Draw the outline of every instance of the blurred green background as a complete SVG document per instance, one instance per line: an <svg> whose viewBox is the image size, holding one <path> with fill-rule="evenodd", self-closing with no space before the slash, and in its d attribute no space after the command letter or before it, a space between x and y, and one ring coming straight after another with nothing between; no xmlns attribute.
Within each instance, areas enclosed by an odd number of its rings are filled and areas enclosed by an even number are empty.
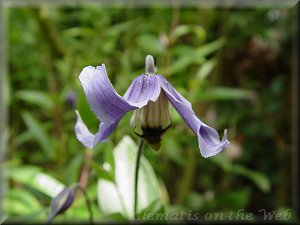
<svg viewBox="0 0 300 225"><path fill-rule="evenodd" d="M82 7L40 8L9 8L8 13L8 39L10 100L9 105L9 149L5 166L8 188L5 197L5 211L8 221L46 221L50 201L64 185L68 186L77 183L85 187L90 198L95 222L103 222L108 220L127 221L130 217L126 196L132 196L131 190L122 186L122 180L131 180L133 174L118 174L121 163L128 168L134 164L135 143L139 141L129 124L131 114L126 115L106 143L100 143L92 151L86 150L76 138L74 132L76 117L74 112L77 108L90 129L96 133L99 123L88 107L78 76L84 66L105 64L108 75L116 90L122 95L135 77L144 72L144 60L147 53L154 56L159 73L164 75L192 104L193 108L200 119L209 125L216 128L221 136L226 127L232 146L216 156L208 159L202 158L199 152L197 139L175 110L172 110L173 124L164 137L160 151L154 152L146 145L143 172L146 179L141 179L146 191L142 193L147 200L138 211L141 219L147 209L167 215L183 212L199 213L205 219L206 213L221 212L226 214L240 210L262 216L260 209L281 212L292 207L291 198L291 73L293 25L293 9L212 9L168 7L131 8L117 7L86 6ZM78 221L88 221L88 213L83 196L79 192L70 210L54 219L59 222ZM122 193L115 198L122 198L123 204L110 200L111 191L113 186Z"/></svg>

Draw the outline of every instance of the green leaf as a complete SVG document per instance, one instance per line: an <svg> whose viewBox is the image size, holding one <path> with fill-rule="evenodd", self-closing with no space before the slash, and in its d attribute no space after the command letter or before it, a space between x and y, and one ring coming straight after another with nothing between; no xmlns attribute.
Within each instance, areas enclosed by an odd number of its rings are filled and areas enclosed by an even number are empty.
<svg viewBox="0 0 300 225"><path fill-rule="evenodd" d="M238 209L236 210L246 207L249 202L251 195L251 190L248 188L242 188L244 189L234 190L230 190L224 193L218 197L218 202L225 206L226 207L230 207L231 210Z"/></svg>
<svg viewBox="0 0 300 225"><path fill-rule="evenodd" d="M113 174L110 173L112 172L105 169L100 165L92 161L91 160L90 165L96 172L99 177L104 179L108 181L110 181L114 183L114 178ZM105 165L109 165L108 163Z"/></svg>
<svg viewBox="0 0 300 225"><path fill-rule="evenodd" d="M205 60L203 57L198 57L196 53L194 52L193 52L187 55L180 56L168 69L169 70L163 72L171 75L187 68L191 65L194 64L200 64L206 61Z"/></svg>
<svg viewBox="0 0 300 225"><path fill-rule="evenodd" d="M121 214L119 213L111 213L113 214L108 214L101 217L101 223L107 224L112 222L110 221L118 222L116 223L121 223L128 224L130 221Z"/></svg>
<svg viewBox="0 0 300 225"><path fill-rule="evenodd" d="M216 88L205 89L207 90L199 92L198 92L196 96L197 100L204 100L208 101L215 100L223 100L242 99L250 99L253 97L254 93L252 90L248 90L236 88L214 87Z"/></svg>
<svg viewBox="0 0 300 225"><path fill-rule="evenodd" d="M124 204L124 201L119 189L118 188L115 184L105 179L99 177L97 185L98 197L98 203L101 210L104 214L110 214L119 213L127 218L129 217L128 215L129 213L126 208Z"/></svg>
<svg viewBox="0 0 300 225"><path fill-rule="evenodd" d="M154 55L162 53L165 49L165 48L161 43L158 38L159 37L149 34L144 34L140 36L139 36L137 40L138 45L147 52Z"/></svg>
<svg viewBox="0 0 300 225"><path fill-rule="evenodd" d="M158 199L154 201L153 201L148 207L143 210L138 214L138 218L144 220L150 219L151 217L152 215L152 218L155 213L156 215L156 213L161 215L165 213L165 210L161 203L162 202ZM149 217L150 215L150 218Z"/></svg>
<svg viewBox="0 0 300 225"><path fill-rule="evenodd" d="M83 163L83 159L84 155L82 154L78 154L71 158L70 156L70 158L67 165L66 165L64 174L65 174L64 180L65 184L72 184L77 182L81 172L81 167Z"/></svg>
<svg viewBox="0 0 300 225"><path fill-rule="evenodd" d="M257 186L259 188L264 192L269 192L270 190L270 182L268 178L263 174L262 173L251 170L239 165L233 165L232 170L233 174L234 173L240 174L248 178L254 182Z"/></svg>
<svg viewBox="0 0 300 225"><path fill-rule="evenodd" d="M16 97L25 101L29 103L37 105L48 110L52 109L54 107L54 103L50 96L46 93L41 91L33 90L21 90L16 92Z"/></svg>
<svg viewBox="0 0 300 225"><path fill-rule="evenodd" d="M215 156L208 159L210 160L223 169L224 171L229 172L232 170L232 163L229 159L225 154L219 154Z"/></svg>
<svg viewBox="0 0 300 225"><path fill-rule="evenodd" d="M9 178L13 180L26 185L52 198L54 198L64 187L64 185L60 182L54 178L40 171L40 169L36 167L28 166L23 166L21 167L10 167L5 171L5 175Z"/></svg>
<svg viewBox="0 0 300 225"><path fill-rule="evenodd" d="M133 218L134 212L133 213L134 199L134 174L137 150L137 146L129 136L125 136L116 147L113 152L115 168L115 184L102 178L98 179L98 200L101 210L106 214L118 213L119 212L124 216L128 218ZM148 207L156 200L160 199L160 190L159 183L151 166L145 157L142 155L140 166L138 188L138 212L139 212Z"/></svg>
<svg viewBox="0 0 300 225"><path fill-rule="evenodd" d="M206 57L210 54L214 52L224 45L225 42L223 38L221 38L217 40L204 45L198 48L194 49L189 47L183 46L179 46L175 48L174 53L178 55L178 59L175 60L167 71L163 71L164 73L171 74L178 72L189 67L190 65L195 64L200 65L206 62L207 62ZM202 70L201 74L204 79L214 66L215 63L212 59L204 68L204 71Z"/></svg>
<svg viewBox="0 0 300 225"><path fill-rule="evenodd" d="M125 32L127 31L136 25L137 22L138 24L138 19L136 18L137 19L130 20L123 22L121 22L112 26L108 27L105 33L105 35L113 37L117 37L119 36L121 32Z"/></svg>
<svg viewBox="0 0 300 225"><path fill-rule="evenodd" d="M112 149L115 147L111 144L113 143L107 142L105 143L108 144L109 144L109 148L110 150L108 151L104 151L104 157L106 164L107 162L110 167L111 173L112 174L116 173L114 172L115 170L115 164L113 152L112 150L111 152L111 148Z"/></svg>
<svg viewBox="0 0 300 225"><path fill-rule="evenodd" d="M48 158L53 159L54 157L54 153L50 139L49 139L45 130L41 123L32 116L31 115L29 112L25 111L21 113L21 115L26 125L40 146L47 156Z"/></svg>
<svg viewBox="0 0 300 225"><path fill-rule="evenodd" d="M204 203L205 199L200 193L194 192L192 192L188 194L186 198L186 203L188 207L194 210L198 210L202 208Z"/></svg>
<svg viewBox="0 0 300 225"><path fill-rule="evenodd" d="M270 190L270 182L268 178L263 174L262 173L251 170L243 166L239 165L233 164L225 154L219 154L209 159L213 162L220 167L226 172L231 173L235 173L243 176L246 177L254 182L257 186L259 188L264 192L269 192Z"/></svg>
<svg viewBox="0 0 300 225"><path fill-rule="evenodd" d="M194 63L194 57L191 55L187 56L185 56L177 59L170 67L169 70L170 70L169 73L172 74L182 70L186 68L193 63Z"/></svg>
<svg viewBox="0 0 300 225"><path fill-rule="evenodd" d="M9 189L5 198L5 202L4 207L5 205L5 209L9 214L20 215L24 215L31 214L36 211L38 211L41 209L41 205L37 199L29 192L23 189L11 189L10 191Z"/></svg>
<svg viewBox="0 0 300 225"><path fill-rule="evenodd" d="M179 38L184 35L188 34L189 33L193 33L201 40L205 39L206 33L202 26L196 25L178 25L174 30L171 35L171 38L174 43L178 38Z"/></svg>
<svg viewBox="0 0 300 225"><path fill-rule="evenodd" d="M203 64L198 71L197 75L196 73L196 78L201 81L206 79L210 74L217 64L217 60L213 59L211 59L209 60L204 63Z"/></svg>
<svg viewBox="0 0 300 225"><path fill-rule="evenodd" d="M179 165L184 166L185 159L182 155L181 149L177 142L177 140L175 140L172 138L165 138L164 142L165 142L164 144L165 148L164 146L165 153L171 160L175 162Z"/></svg>
<svg viewBox="0 0 300 225"><path fill-rule="evenodd" d="M208 55L214 52L222 47L225 43L225 39L224 38L220 38L212 42L206 44L198 48L197 47L197 52L198 56L206 57Z"/></svg>

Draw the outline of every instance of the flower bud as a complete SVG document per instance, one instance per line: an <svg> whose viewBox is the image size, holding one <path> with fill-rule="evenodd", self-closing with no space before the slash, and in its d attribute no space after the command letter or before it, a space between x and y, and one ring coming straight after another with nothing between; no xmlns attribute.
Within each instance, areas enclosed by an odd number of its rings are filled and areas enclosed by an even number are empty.
<svg viewBox="0 0 300 225"><path fill-rule="evenodd" d="M65 188L51 201L50 206L50 210L47 221L46 223L47 223L51 222L54 218L56 216L66 211L72 204L75 198L75 192L74 188Z"/></svg>

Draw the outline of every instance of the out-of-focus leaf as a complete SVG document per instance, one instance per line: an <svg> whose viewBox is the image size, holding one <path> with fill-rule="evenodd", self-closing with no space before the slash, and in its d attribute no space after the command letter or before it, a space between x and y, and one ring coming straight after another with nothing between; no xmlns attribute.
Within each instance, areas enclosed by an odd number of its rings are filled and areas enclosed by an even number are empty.
<svg viewBox="0 0 300 225"><path fill-rule="evenodd" d="M53 159L54 155L54 150L53 152L52 144L46 133L44 128L41 123L36 120L29 112L24 111L21 115L26 125L32 134L33 136L41 147L42 149L49 159Z"/></svg>
<svg viewBox="0 0 300 225"><path fill-rule="evenodd" d="M176 56L180 56L193 54L194 51L195 53L195 48L191 47L192 46L182 45L179 44L175 46L174 47L172 50L172 54Z"/></svg>
<svg viewBox="0 0 300 225"><path fill-rule="evenodd" d="M129 212L128 212L126 207L125 206L123 198L117 186L113 183L102 178L101 178L99 179L98 180L98 203L101 210L102 211L106 214L120 213L122 215L128 218L129 216L128 217Z"/></svg>
<svg viewBox="0 0 300 225"><path fill-rule="evenodd" d="M104 179L98 179L98 200L101 210L106 214L116 213L119 212L124 216L128 218L133 218L134 212L133 213L134 203L134 173L137 150L137 146L129 136L125 136L120 142L114 150L113 153L115 165L115 184ZM152 168L148 161L142 155L140 166L138 188L138 212L148 207L152 203L160 198L160 190L158 181Z"/></svg>
<svg viewBox="0 0 300 225"><path fill-rule="evenodd" d="M41 209L41 205L37 199L29 192L23 189L11 189L7 191L7 194L5 198L5 204L4 204L6 212L10 214L19 215L19 216L31 214L40 210Z"/></svg>
<svg viewBox="0 0 300 225"><path fill-rule="evenodd" d="M93 34L93 29L86 27L70 27L72 28L65 29L62 33L63 36L65 36L65 38L69 38L80 37L89 36Z"/></svg>
<svg viewBox="0 0 300 225"><path fill-rule="evenodd" d="M168 69L167 71L163 71L164 74L168 74L172 75L172 74L180 71L187 68L188 67L193 64L201 65L205 63L207 61L206 57L210 54L222 47L224 43L224 40L225 39L221 38L217 40L201 46L202 47L195 48L195 49L183 46L178 46L180 47L175 48L174 53L179 56L178 57L171 65ZM206 73L208 73L214 67L215 62L211 59L210 64L206 65L206 66L205 70L201 72L204 80Z"/></svg>
<svg viewBox="0 0 300 225"><path fill-rule="evenodd" d="M196 96L197 100L209 100L207 101L216 100L224 100L243 99L250 99L252 98L254 93L252 90L248 90L236 88L214 87L216 88L211 88L204 90L206 91L198 92Z"/></svg>
<svg viewBox="0 0 300 225"><path fill-rule="evenodd" d="M14 144L17 146L24 144L23 143L28 141L33 138L32 131L31 133L28 129L27 131L25 131L19 135L14 139Z"/></svg>
<svg viewBox="0 0 300 225"><path fill-rule="evenodd" d="M199 193L194 192L190 193L187 197L187 204L190 208L194 210L198 210L201 209L205 200L203 196Z"/></svg>
<svg viewBox="0 0 300 225"><path fill-rule="evenodd" d="M108 181L114 182L114 177L112 173L111 175L111 171L109 171L105 170L102 166L92 161L91 163L90 161L90 166L94 169L99 177L100 178L102 178ZM109 165L108 163L107 165Z"/></svg>
<svg viewBox="0 0 300 225"><path fill-rule="evenodd" d="M251 170L248 169L239 165L233 165L232 170L232 172L243 175L253 181L257 186L259 188L264 192L269 192L271 187L269 179L263 174L259 172Z"/></svg>
<svg viewBox="0 0 300 225"><path fill-rule="evenodd" d="M146 221L150 219L151 220L151 216L152 216L156 213L160 214L164 214L165 212L164 206L163 208L161 202L161 201L157 199L158 200L153 201L150 205L139 213L138 216L139 219L146 220ZM149 217L150 215L150 218Z"/></svg>
<svg viewBox="0 0 300 225"><path fill-rule="evenodd" d="M217 164L216 165L220 166L225 172L232 173L240 174L241 175L248 178L254 182L257 186L259 188L264 192L268 192L270 189L270 182L267 177L263 174L259 172L251 170L247 168L240 165L233 164L225 154L219 154L209 159L213 162Z"/></svg>
<svg viewBox="0 0 300 225"><path fill-rule="evenodd" d="M111 213L113 214L108 214L104 216L101 217L101 221L104 223L111 223L111 221L115 221L123 223L128 223L131 221L128 221L128 219L124 217L121 213Z"/></svg>
<svg viewBox="0 0 300 225"><path fill-rule="evenodd" d="M109 150L110 151L104 151L104 157L105 161L110 167L111 174L115 174L115 163L113 151ZM113 149L114 147L112 143L108 141L109 142L104 143L106 144L110 144L108 145L109 147L109 149Z"/></svg>
<svg viewBox="0 0 300 225"><path fill-rule="evenodd" d="M196 25L178 25L174 30L171 35L171 38L174 43L178 38L179 38L184 35L188 34L189 33L193 33L201 40L205 39L206 33L202 26Z"/></svg>
<svg viewBox="0 0 300 225"><path fill-rule="evenodd" d="M26 166L22 166L24 167L8 167L10 168L5 171L7 177L15 181L19 182L39 191L52 198L54 198L64 187L64 185L60 182L54 178L40 171L40 169L36 167Z"/></svg>
<svg viewBox="0 0 300 225"><path fill-rule="evenodd" d="M154 54L154 55L162 53L164 51L164 47L159 40L158 37L150 34L144 34L140 36L139 36L137 40L139 46L143 49L150 54Z"/></svg>
<svg viewBox="0 0 300 225"><path fill-rule="evenodd" d="M196 60L195 54L196 53L190 55L186 55L179 58L175 61L174 62L170 67L168 72L166 73L173 74L182 70L186 68L190 65L194 63L195 63L195 58ZM204 62L204 59L203 60Z"/></svg>
<svg viewBox="0 0 300 225"><path fill-rule="evenodd" d="M34 104L48 110L52 109L54 105L54 102L48 94L44 92L35 90L21 90L16 92L16 97L25 101L29 103Z"/></svg>
<svg viewBox="0 0 300 225"><path fill-rule="evenodd" d="M83 162L83 154L77 154L72 158L66 166L65 171L66 176L64 180L65 184L69 184L76 183L81 171L81 166Z"/></svg>
<svg viewBox="0 0 300 225"><path fill-rule="evenodd" d="M208 55L214 52L220 48L225 44L225 40L224 38L220 38L212 42L206 44L202 46L197 49L197 53L198 55L203 57Z"/></svg>
<svg viewBox="0 0 300 225"><path fill-rule="evenodd" d="M215 156L208 159L210 160L216 164L220 167L225 171L227 172L231 171L232 167L232 163L229 159L225 154L219 154Z"/></svg>
<svg viewBox="0 0 300 225"><path fill-rule="evenodd" d="M225 206L230 207L230 209L234 210L235 209L240 209L245 207L248 203L250 199L251 192L249 188L242 188L244 189L236 190L231 190L224 193L222 193L218 199L218 202Z"/></svg>
<svg viewBox="0 0 300 225"><path fill-rule="evenodd" d="M128 31L128 29L131 29L138 21L137 17L136 19L130 20L123 22L121 22L112 26L111 26L106 30L105 35L111 36L115 36L117 37L122 32Z"/></svg>
<svg viewBox="0 0 300 225"><path fill-rule="evenodd" d="M196 78L201 81L204 80L205 80L215 67L217 63L217 59L216 61L214 58L209 60L204 63L203 64L198 71L197 75L196 73Z"/></svg>
<svg viewBox="0 0 300 225"><path fill-rule="evenodd" d="M190 211L186 206L177 204L171 204L173 205L169 205L166 209L167 213L167 215L173 215L171 214L175 215L175 214L179 215L181 213L188 213ZM174 222L174 219L173 220Z"/></svg>
<svg viewBox="0 0 300 225"><path fill-rule="evenodd" d="M205 58L202 57L197 55L196 52L191 52L190 54L186 54L182 56L181 56L173 62L171 66L165 71L162 71L163 74L168 74L173 75L173 74L181 71L188 68L191 65L195 64L199 65L205 62Z"/></svg>
<svg viewBox="0 0 300 225"><path fill-rule="evenodd" d="M180 146L178 146L178 143L172 138L167 138L163 141L165 141L164 147L165 153L168 157L179 165L184 166L184 161L185 163L184 157L182 157Z"/></svg>

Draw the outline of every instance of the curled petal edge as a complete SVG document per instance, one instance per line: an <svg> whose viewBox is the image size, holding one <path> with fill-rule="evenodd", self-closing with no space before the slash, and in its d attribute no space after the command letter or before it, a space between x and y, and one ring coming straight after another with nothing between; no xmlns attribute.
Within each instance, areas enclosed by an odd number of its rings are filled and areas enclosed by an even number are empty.
<svg viewBox="0 0 300 225"><path fill-rule="evenodd" d="M211 157L217 154L223 150L223 149L228 147L231 145L227 138L227 129L224 130L224 134L222 139L223 140L219 141L219 134L217 137L218 139L213 139L216 141L212 142L211 141L212 138L208 136L210 135L204 130L208 127L203 126L201 126L197 135L199 146L200 151L201 155L205 158ZM214 129L210 127L209 127L210 129ZM206 132L205 134L203 133Z"/></svg>
<svg viewBox="0 0 300 225"><path fill-rule="evenodd" d="M103 123L103 122L99 124L99 129L97 133L96 134L92 134L87 127L83 121L78 111L76 109L77 121L75 125L75 133L78 140L87 148L92 149L98 142L102 142L106 141L107 138L115 128L117 125L120 119L117 120L117 122L109 124Z"/></svg>
<svg viewBox="0 0 300 225"><path fill-rule="evenodd" d="M176 90L167 80L160 76L159 78L160 80L161 86L166 94L169 100L175 109L186 123L193 131L197 135L199 146L200 152L203 157L206 158L213 156L217 154L230 145L230 143L227 139L227 130L224 131L224 138L220 141L218 133L215 129L210 127L201 121L195 114L192 108L190 103L182 96Z"/></svg>

